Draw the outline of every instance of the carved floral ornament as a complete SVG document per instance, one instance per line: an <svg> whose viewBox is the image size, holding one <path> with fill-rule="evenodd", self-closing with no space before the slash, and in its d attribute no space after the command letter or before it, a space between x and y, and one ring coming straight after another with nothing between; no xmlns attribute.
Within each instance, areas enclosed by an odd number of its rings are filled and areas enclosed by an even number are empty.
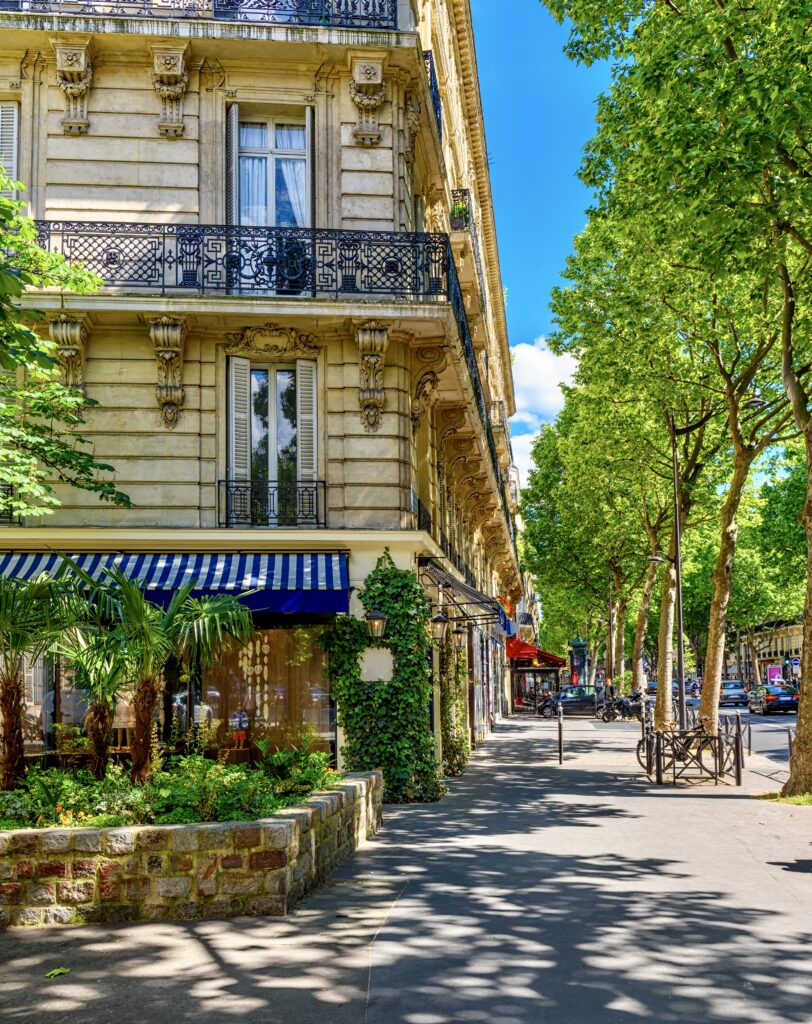
<svg viewBox="0 0 812 1024"><path fill-rule="evenodd" d="M56 56L56 81L65 98L65 113L62 120L63 133L69 135L87 134L89 126L87 111L89 91L93 78L91 38L77 39L69 44L53 43Z"/></svg>
<svg viewBox="0 0 812 1024"><path fill-rule="evenodd" d="M389 341L389 331L386 325L375 321L370 321L356 328L356 341L360 356L360 376L359 399L362 424L367 432L376 432L380 427L382 412L385 404L384 371L385 356Z"/></svg>
<svg viewBox="0 0 812 1024"><path fill-rule="evenodd" d="M419 428L421 420L431 405L438 398L438 375L432 370L428 370L419 378L411 405L411 418L413 430L416 432Z"/></svg>
<svg viewBox="0 0 812 1024"><path fill-rule="evenodd" d="M185 394L183 383L183 363L186 326L184 319L165 316L148 319L150 334L157 363L157 377L156 396L163 423L170 428L174 428L177 424L184 404Z"/></svg>
<svg viewBox="0 0 812 1024"><path fill-rule="evenodd" d="M317 358L319 351L316 337L312 334L298 333L291 329L281 327L272 323L256 327L247 327L241 332L226 334L225 354L239 354L258 355L264 359L281 360L292 358Z"/></svg>
<svg viewBox="0 0 812 1024"><path fill-rule="evenodd" d="M61 369L64 381L67 385L83 390L86 384L85 367L85 359L88 333L83 322L84 314L63 314L57 316L49 322L49 335L56 346L55 355Z"/></svg>

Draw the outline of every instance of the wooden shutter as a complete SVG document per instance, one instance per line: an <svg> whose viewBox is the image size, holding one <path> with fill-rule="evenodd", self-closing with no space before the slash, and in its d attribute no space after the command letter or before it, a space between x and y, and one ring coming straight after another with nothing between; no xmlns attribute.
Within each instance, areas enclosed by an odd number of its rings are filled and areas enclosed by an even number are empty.
<svg viewBox="0 0 812 1024"><path fill-rule="evenodd" d="M0 163L5 169L10 178L16 179L18 172L18 140L19 108L17 102L1 102L0 107ZM0 194L10 197L16 194L10 190L3 190Z"/></svg>
<svg viewBox="0 0 812 1024"><path fill-rule="evenodd" d="M239 224L240 218L239 187L239 107L237 103L232 103L226 111L226 223L230 225Z"/></svg>
<svg viewBox="0 0 812 1024"><path fill-rule="evenodd" d="M296 366L297 378L297 419L298 441L298 459L297 476L301 482L312 482L316 480L318 472L317 451L317 404L318 398L316 361L297 360Z"/></svg>
<svg viewBox="0 0 812 1024"><path fill-rule="evenodd" d="M315 128L314 109L308 105L306 109L306 178L308 185L308 200L307 207L309 215L309 222L307 226L311 227L317 224L317 216L315 208L316 182L315 172L316 173L314 156L315 152L315 137L314 132Z"/></svg>
<svg viewBox="0 0 812 1024"><path fill-rule="evenodd" d="M229 479L233 481L249 481L251 477L251 440L250 436L251 388L250 360L239 357L230 357L229 362Z"/></svg>

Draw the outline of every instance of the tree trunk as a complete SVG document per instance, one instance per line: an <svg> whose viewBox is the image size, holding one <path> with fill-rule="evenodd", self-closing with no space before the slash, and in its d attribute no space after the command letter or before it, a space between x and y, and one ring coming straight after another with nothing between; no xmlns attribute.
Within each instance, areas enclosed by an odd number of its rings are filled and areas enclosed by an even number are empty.
<svg viewBox="0 0 812 1024"><path fill-rule="evenodd" d="M753 686L760 686L761 682L760 667L758 661L758 653L754 639L752 634L748 636L747 642L750 653L750 658Z"/></svg>
<svg viewBox="0 0 812 1024"><path fill-rule="evenodd" d="M808 423L804 431L807 463L807 496L803 514L803 518L807 540L807 581L803 619L803 643L801 657L801 676L799 682L800 695L796 725L796 734L789 778L782 790L784 795L796 795L812 793L812 423Z"/></svg>
<svg viewBox="0 0 812 1024"><path fill-rule="evenodd" d="M2 734L0 744L2 748L3 766L2 789L13 790L24 773L24 739L23 730L24 700L23 681L21 673L15 670L11 675L0 674L0 716L2 716Z"/></svg>
<svg viewBox="0 0 812 1024"><path fill-rule="evenodd" d="M589 651L588 684L591 688L596 686L597 669L598 663L599 641L595 639L590 646Z"/></svg>
<svg viewBox="0 0 812 1024"><path fill-rule="evenodd" d="M737 457L728 494L722 509L720 546L713 574L713 586L709 617L709 626L703 685L699 716L700 721L706 731L715 735L718 729L718 716L721 682L724 670L727 612L732 584L732 573L738 530L736 517L750 468L750 460Z"/></svg>
<svg viewBox="0 0 812 1024"><path fill-rule="evenodd" d="M614 672L618 687L618 694L622 693L623 682L625 667L625 628L628 605L627 599L622 598L618 600L615 621Z"/></svg>
<svg viewBox="0 0 812 1024"><path fill-rule="evenodd" d="M133 697L135 727L131 755L131 779L133 783L145 784L151 773L151 754L152 724L158 696L158 688L153 678L140 678L136 684Z"/></svg>
<svg viewBox="0 0 812 1024"><path fill-rule="evenodd" d="M112 708L104 701L91 704L85 718L85 724L90 746L90 769L94 778L98 780L104 779L109 759L109 745L114 713Z"/></svg>
<svg viewBox="0 0 812 1024"><path fill-rule="evenodd" d="M652 596L657 577L657 564L649 562L640 599L640 604L636 621L632 657L632 688L645 694L647 683L644 665L644 648L649 618L649 614Z"/></svg>
<svg viewBox="0 0 812 1024"><path fill-rule="evenodd" d="M675 539L672 531L669 553L671 560L665 563L663 574L658 647L658 681L655 708L655 729L660 730L673 728L674 722L672 683L674 654L673 649L673 640L676 594L676 569L673 561L675 549Z"/></svg>

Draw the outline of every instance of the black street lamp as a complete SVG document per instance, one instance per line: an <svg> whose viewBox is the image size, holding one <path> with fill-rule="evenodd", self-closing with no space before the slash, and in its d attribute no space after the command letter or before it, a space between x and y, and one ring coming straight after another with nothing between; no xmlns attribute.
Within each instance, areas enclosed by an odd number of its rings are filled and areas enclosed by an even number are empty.
<svg viewBox="0 0 812 1024"><path fill-rule="evenodd" d="M459 624L452 632L452 637L453 635L456 650L459 652L463 652L467 639L468 631Z"/></svg>
<svg viewBox="0 0 812 1024"><path fill-rule="evenodd" d="M435 642L442 642L446 636L449 624L449 620L442 612L438 612L431 620L431 626L432 640Z"/></svg>
<svg viewBox="0 0 812 1024"><path fill-rule="evenodd" d="M368 626L369 634L372 639L382 639L386 630L387 617L380 610L376 609L367 613L365 617Z"/></svg>

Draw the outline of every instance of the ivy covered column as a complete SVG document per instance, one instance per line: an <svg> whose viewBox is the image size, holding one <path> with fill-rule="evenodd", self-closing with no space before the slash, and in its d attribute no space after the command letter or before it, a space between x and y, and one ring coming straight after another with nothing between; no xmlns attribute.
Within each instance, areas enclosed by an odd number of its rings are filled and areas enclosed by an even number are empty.
<svg viewBox="0 0 812 1024"><path fill-rule="evenodd" d="M327 673L337 708L339 723L347 740L341 750L347 771L382 769L384 777L384 799L389 802L433 801L444 795L430 714L431 683L430 660L430 603L414 571L397 569L387 548L358 594L366 612L380 610L388 619L383 640L371 641L365 621L339 615L333 630L325 635L324 642L329 658ZM392 679L363 682L360 662L364 651L373 645L390 649L393 660Z"/></svg>

